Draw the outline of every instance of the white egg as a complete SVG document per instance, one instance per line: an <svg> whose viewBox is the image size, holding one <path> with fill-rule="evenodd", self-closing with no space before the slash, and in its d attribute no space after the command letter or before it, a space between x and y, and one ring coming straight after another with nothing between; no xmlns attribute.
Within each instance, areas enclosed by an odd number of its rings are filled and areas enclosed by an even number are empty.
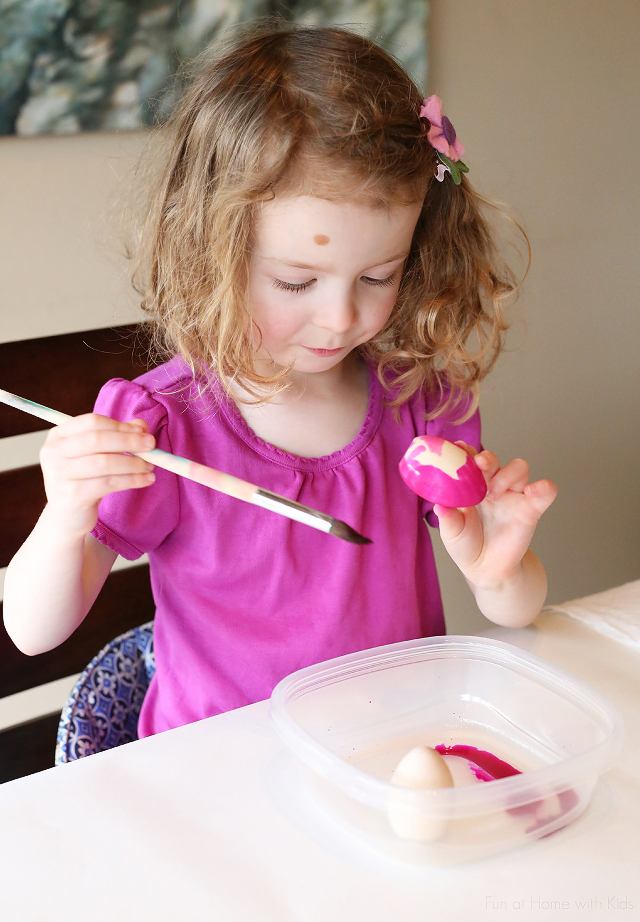
<svg viewBox="0 0 640 922"><path fill-rule="evenodd" d="M453 779L449 768L442 755L435 749L425 746L418 746L408 752L398 764L391 777L391 783L397 785L405 787L440 788L453 786Z"/></svg>
<svg viewBox="0 0 640 922"><path fill-rule="evenodd" d="M419 746L408 752L398 764L390 779L392 785L405 788L438 789L454 787L453 777L443 757L434 749L424 746ZM448 824L448 818L432 814L428 803L413 805L407 803L407 798L398 793L391 792L388 803L388 817L394 832L403 839L422 842L434 841L442 837L446 831Z"/></svg>

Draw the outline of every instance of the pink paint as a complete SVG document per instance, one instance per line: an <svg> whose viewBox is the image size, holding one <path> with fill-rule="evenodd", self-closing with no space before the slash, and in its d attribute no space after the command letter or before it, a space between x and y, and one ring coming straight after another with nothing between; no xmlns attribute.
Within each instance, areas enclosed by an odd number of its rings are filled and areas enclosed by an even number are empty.
<svg viewBox="0 0 640 922"><path fill-rule="evenodd" d="M430 453L441 458L446 441L439 437L426 435L419 438L419 440L414 440L405 455L405 459L414 458L416 454L423 451L424 446L428 448Z"/></svg>
<svg viewBox="0 0 640 922"><path fill-rule="evenodd" d="M472 746L464 745L455 745L448 747L441 744L434 748L442 755L452 755L464 758L470 763L470 767L478 779L486 782L522 773L518 769L487 751L478 749Z"/></svg>
<svg viewBox="0 0 640 922"><path fill-rule="evenodd" d="M416 493L429 501L453 508L476 506L486 497L487 488L484 476L470 455L461 447L438 437L424 435L414 439L399 464L399 471L406 484Z"/></svg>
<svg viewBox="0 0 640 922"><path fill-rule="evenodd" d="M521 774L521 771L489 752L472 746L458 744L446 747L443 743L433 747L442 755L450 755L466 759L471 770L480 781L486 782ZM511 815L518 816L532 815L533 823L525 829L526 833L533 832L568 814L579 802L578 796L574 790L570 789L556 794L558 801L558 811L555 815L549 816L544 813L549 798L545 798L505 810Z"/></svg>

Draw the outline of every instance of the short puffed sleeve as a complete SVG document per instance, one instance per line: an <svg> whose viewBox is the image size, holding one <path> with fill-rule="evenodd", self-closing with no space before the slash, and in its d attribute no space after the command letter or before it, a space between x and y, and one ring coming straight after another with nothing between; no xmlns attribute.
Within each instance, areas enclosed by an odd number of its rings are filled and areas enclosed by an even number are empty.
<svg viewBox="0 0 640 922"><path fill-rule="evenodd" d="M176 475L155 467L155 483L147 487L126 490L110 494L100 501L98 522L92 533L95 538L126 559L135 560L145 553L156 549L176 527L179 514L179 489ZM158 448L171 452L167 408L157 396L138 383L121 379L112 379L103 386L96 400L94 412L121 421L142 419L146 421Z"/></svg>

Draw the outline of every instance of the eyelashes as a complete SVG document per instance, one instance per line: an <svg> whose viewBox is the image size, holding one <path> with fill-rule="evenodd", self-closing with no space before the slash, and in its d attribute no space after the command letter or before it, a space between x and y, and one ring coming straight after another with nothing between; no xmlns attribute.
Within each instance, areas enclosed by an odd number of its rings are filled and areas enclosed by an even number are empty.
<svg viewBox="0 0 640 922"><path fill-rule="evenodd" d="M369 277L362 277L363 281L368 284L375 286L385 287L393 285L396 279L397 271L386 278L382 279L376 279Z"/></svg>
<svg viewBox="0 0 640 922"><path fill-rule="evenodd" d="M315 280L311 280L301 283L291 283L275 278L273 278L273 285L276 289L293 292L300 292L305 290L311 286ZM366 284L376 287L387 287L393 285L396 279L397 271L388 277L383 279L379 279L363 276L362 279Z"/></svg>
<svg viewBox="0 0 640 922"><path fill-rule="evenodd" d="M287 291L298 292L306 290L312 283L312 281L301 283L289 283L276 278L273 278L273 286L278 289Z"/></svg>

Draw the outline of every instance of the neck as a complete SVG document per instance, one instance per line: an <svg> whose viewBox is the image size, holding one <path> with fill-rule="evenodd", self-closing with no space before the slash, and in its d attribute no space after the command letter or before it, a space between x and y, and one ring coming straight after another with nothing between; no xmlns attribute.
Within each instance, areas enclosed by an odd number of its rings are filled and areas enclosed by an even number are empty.
<svg viewBox="0 0 640 922"><path fill-rule="evenodd" d="M333 399L348 389L360 387L362 379L366 379L366 366L359 354L353 351L344 360L334 367L322 372L309 373L292 370L285 379L286 389L273 398L269 397L267 388L263 389L264 401L259 405L265 405L272 402L278 404L294 401ZM232 392L240 401L249 400L253 403L254 399L241 384L235 381L231 383ZM277 369L273 364L258 361L256 365L258 373L267 377L274 373Z"/></svg>
<svg viewBox="0 0 640 922"><path fill-rule="evenodd" d="M243 402L242 397L249 396L234 384L234 390L240 399L236 401L239 412L256 435L265 441L289 453L308 458L325 456L343 448L357 436L367 412L369 399L368 376L366 367L358 356L352 354L339 365L324 372L309 374L296 374L294 369L288 379L289 386L287 390L259 404Z"/></svg>

